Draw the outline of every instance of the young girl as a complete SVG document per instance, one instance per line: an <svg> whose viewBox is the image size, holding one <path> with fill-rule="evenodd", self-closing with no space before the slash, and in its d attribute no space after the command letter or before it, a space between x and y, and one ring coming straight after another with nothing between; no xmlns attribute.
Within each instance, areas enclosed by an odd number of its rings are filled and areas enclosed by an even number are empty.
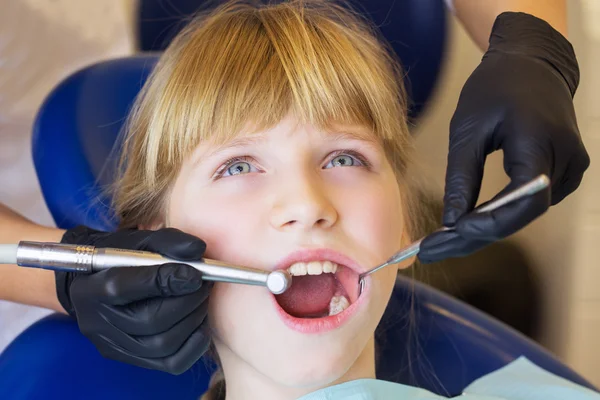
<svg viewBox="0 0 600 400"><path fill-rule="evenodd" d="M373 334L391 294L397 270L390 268L367 279L365 292L358 297L358 273L383 261L401 245L410 242L410 196L406 176L411 144L406 122L406 107L400 68L366 25L343 8L324 1L296 1L267 6L253 6L237 2L227 4L192 22L167 50L139 98L130 121L125 145L124 172L116 194L116 207L123 227L161 228L174 227L201 238L207 243L207 257L263 269L288 269L296 277L292 289L276 298L262 288L217 283L211 291L209 311L212 336L227 385L227 398L294 399L319 388L345 381L375 377Z"/></svg>
<svg viewBox="0 0 600 400"><path fill-rule="evenodd" d="M216 283L210 295L209 316L215 353L221 369L205 399L249 399L442 399L422 389L376 380L373 334L390 297L397 271L390 267L367 277L365 290L359 297L357 275L377 264L418 235L416 193L409 180L411 142L406 123L406 104L400 65L369 25L346 8L324 0L294 0L272 5L251 5L233 1L197 18L179 35L162 57L132 111L123 153L122 174L116 186L115 203L122 227L152 229L174 227L203 239L207 245L206 257L262 269L288 269L295 277L291 290L277 297L261 287ZM600 399L600 395L548 373L522 358L466 387L464 400L521 399ZM178 280L165 277L166 285Z"/></svg>
<svg viewBox="0 0 600 400"><path fill-rule="evenodd" d="M358 296L357 275L377 264L415 236L416 209L407 171L412 147L406 121L407 109L399 64L368 24L345 8L326 1L297 1L271 5L251 5L233 1L193 20L166 51L134 107L124 148L123 173L117 186L116 209L124 227L162 228L174 227L202 238L207 244L207 257L263 269L288 269L295 277L291 290L277 297L262 288L216 283L210 297L209 315L214 345L222 373L205 398L245 399L440 398L430 393L398 384L375 380L373 335L390 297L397 271L389 267L367 278L365 291ZM567 382L521 360L467 388L465 398L496 399L571 398L600 398L595 393ZM494 385L516 372L518 378L499 386Z"/></svg>

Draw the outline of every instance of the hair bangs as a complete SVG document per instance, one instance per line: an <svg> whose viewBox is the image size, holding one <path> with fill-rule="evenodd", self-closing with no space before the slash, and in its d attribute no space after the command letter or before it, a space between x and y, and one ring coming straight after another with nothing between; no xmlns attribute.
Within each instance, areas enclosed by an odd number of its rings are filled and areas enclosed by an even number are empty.
<svg viewBox="0 0 600 400"><path fill-rule="evenodd" d="M160 157L165 165L179 162L202 142L223 144L251 126L254 132L271 128L291 112L303 123L309 123L326 130L334 124L354 124L366 127L383 143L403 129L397 117L403 110L401 102L404 97L391 61L379 43L367 35L356 35L366 27L354 21L347 12L337 14L337 8L330 4L324 7L322 2L298 1L260 7L235 3L215 12L221 17L217 20L208 19L205 24L193 23L188 27L191 33L182 47L163 90L162 100L156 104L154 120L147 136L147 172L150 177Z"/></svg>

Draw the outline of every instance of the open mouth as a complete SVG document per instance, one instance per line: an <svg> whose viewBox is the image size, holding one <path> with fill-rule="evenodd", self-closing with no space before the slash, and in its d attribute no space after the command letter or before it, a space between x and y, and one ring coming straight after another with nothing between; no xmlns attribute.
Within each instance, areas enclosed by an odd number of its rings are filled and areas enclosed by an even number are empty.
<svg viewBox="0 0 600 400"><path fill-rule="evenodd" d="M277 302L286 313L297 318L321 318L336 315L347 309L358 298L358 290L357 286L358 276L352 269L328 260L322 261L298 262L291 265L287 270L293 276L292 285L285 293L276 296Z"/></svg>

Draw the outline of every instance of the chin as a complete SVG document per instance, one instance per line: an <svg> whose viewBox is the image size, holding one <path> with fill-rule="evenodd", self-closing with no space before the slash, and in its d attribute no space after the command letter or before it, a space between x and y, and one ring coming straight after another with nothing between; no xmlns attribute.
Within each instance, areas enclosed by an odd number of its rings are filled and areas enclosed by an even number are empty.
<svg viewBox="0 0 600 400"><path fill-rule="evenodd" d="M303 363L303 365L296 364L295 366L290 365L273 372L274 374L279 375L281 379L276 379L282 384L289 387L298 388L307 388L315 390L324 387L329 386L335 382L342 381L344 377L353 366L355 360L349 359L348 354L337 357L337 355L314 356L309 363ZM288 370L282 377L282 369Z"/></svg>
<svg viewBox="0 0 600 400"><path fill-rule="evenodd" d="M292 352L281 349L281 353L286 354L282 358L290 361L265 365L265 373L280 384L284 386L296 388L309 388L315 390L332 384L362 377L371 377L373 361L369 362L363 362L373 356L370 347L372 340L372 336L359 335L351 337L346 335L327 335L316 343L313 338L303 346L298 345Z"/></svg>

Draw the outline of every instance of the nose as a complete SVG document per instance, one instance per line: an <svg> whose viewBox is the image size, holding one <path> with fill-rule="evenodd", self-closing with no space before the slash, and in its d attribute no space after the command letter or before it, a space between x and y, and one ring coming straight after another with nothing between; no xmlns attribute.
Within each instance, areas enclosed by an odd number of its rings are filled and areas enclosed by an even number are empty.
<svg viewBox="0 0 600 400"><path fill-rule="evenodd" d="M307 231L316 228L325 229L329 228L335 224L338 218L338 214L327 192L324 184L317 178L311 178L305 177L300 179L289 179L293 184L281 186L275 202L272 209L270 219L271 224L275 229L282 230L290 230L299 229Z"/></svg>

